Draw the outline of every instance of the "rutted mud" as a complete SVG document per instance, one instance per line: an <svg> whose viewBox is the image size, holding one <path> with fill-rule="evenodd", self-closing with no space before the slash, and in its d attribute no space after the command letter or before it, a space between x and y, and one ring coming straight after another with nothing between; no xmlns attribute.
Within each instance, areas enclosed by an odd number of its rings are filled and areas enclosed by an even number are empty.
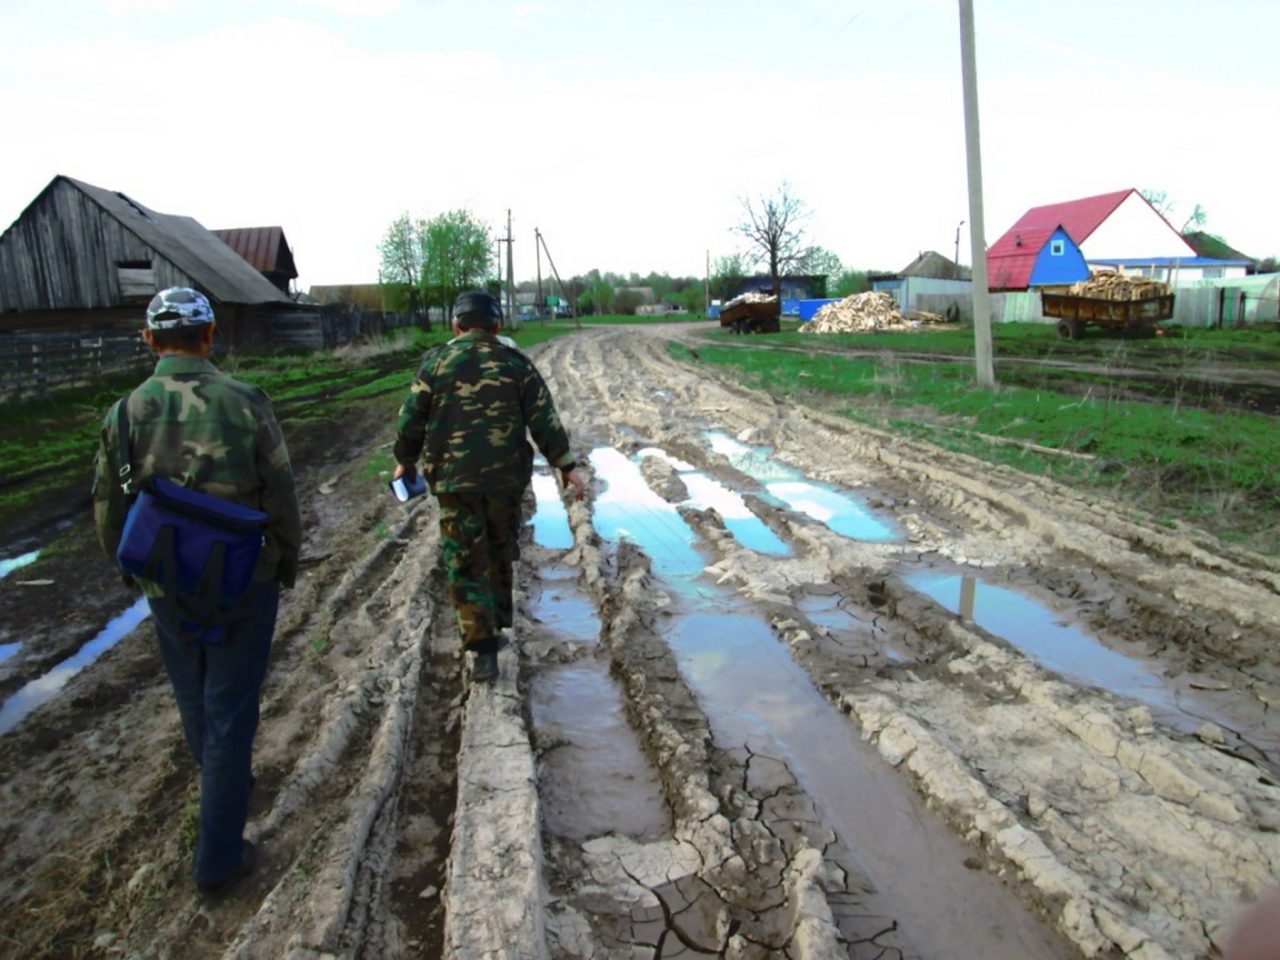
<svg viewBox="0 0 1280 960"><path fill-rule="evenodd" d="M929 957L1210 956L1234 910L1280 876L1280 727L1272 716L1280 654L1280 565L1189 531L1167 532L1063 487L777 401L668 358L662 329L608 328L552 340L535 354L593 482L589 499L558 514L550 475L537 480L518 577L518 617L496 686L469 691L437 561L434 502L394 503L360 465L388 437L393 411L376 412L301 483L309 529L302 585L286 597L265 696L251 824L264 860L251 879L214 903L197 898L185 876L195 782L146 627L122 639L0 739L0 900L3 956L388 957ZM1047 615L1043 630L991 618L979 606L1001 589L1036 603ZM0 665L5 696L66 656L23 650ZM972 576L976 604L928 588ZM1091 649L1095 674L1072 662ZM833 523L846 504L859 525Z"/></svg>

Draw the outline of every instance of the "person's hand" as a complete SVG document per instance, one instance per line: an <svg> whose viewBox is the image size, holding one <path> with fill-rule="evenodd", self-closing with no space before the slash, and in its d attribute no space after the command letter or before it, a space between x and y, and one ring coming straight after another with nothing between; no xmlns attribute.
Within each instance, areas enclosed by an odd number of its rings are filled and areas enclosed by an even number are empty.
<svg viewBox="0 0 1280 960"><path fill-rule="evenodd" d="M405 477L410 484L416 476L417 472L416 465L412 464L408 465L397 463L393 473L392 481Z"/></svg>
<svg viewBox="0 0 1280 960"><path fill-rule="evenodd" d="M574 492L573 499L579 501L584 500L586 491L586 484L581 474L576 467L570 470L561 472L561 476L562 488L567 489L572 486Z"/></svg>

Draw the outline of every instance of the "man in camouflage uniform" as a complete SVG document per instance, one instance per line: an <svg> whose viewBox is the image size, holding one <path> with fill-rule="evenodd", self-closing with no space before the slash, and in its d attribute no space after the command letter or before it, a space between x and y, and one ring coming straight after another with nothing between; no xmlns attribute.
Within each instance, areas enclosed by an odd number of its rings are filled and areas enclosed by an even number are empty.
<svg viewBox="0 0 1280 960"><path fill-rule="evenodd" d="M471 679L484 683L498 678L499 631L513 624L513 564L517 560L522 498L532 476L533 449L526 438L526 432L580 500L586 491L549 391L533 363L513 345L497 335L503 317L496 299L480 291L460 294L454 305L454 340L425 353L397 422L395 478L415 479L417 458L422 457L424 476L439 504L439 527L448 587L465 649L474 654Z"/></svg>
<svg viewBox="0 0 1280 960"><path fill-rule="evenodd" d="M182 638L175 604L166 602L161 585L126 577L127 584L146 593L190 751L201 772L200 823L192 874L202 890L218 889L252 871L254 848L243 836L251 784L251 753L259 715L259 699L275 625L280 586L292 587L297 573L301 525L291 466L282 434L267 397L260 390L221 373L210 361L215 324L213 312L205 296L189 288L171 288L156 295L148 307L143 339L158 358L154 373L126 398L133 485L155 476L267 513L269 518L253 581L239 605L226 614L222 643L215 645ZM93 489L95 523L102 546L114 560L130 501L120 484L117 407L103 421Z"/></svg>

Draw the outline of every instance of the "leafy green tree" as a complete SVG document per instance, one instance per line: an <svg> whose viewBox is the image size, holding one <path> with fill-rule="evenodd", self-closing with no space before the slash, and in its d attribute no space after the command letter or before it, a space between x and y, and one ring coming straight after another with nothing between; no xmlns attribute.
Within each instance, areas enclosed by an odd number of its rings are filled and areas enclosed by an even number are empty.
<svg viewBox="0 0 1280 960"><path fill-rule="evenodd" d="M805 251L803 256L794 269L799 274L823 278L822 289L813 291L816 297L827 297L827 291L835 289L843 269L838 256L832 252L820 246L810 246Z"/></svg>
<svg viewBox="0 0 1280 960"><path fill-rule="evenodd" d="M492 274L494 251L489 229L464 208L440 214L425 223L423 246L425 254L420 284L425 297L439 303L447 317L457 295L465 290L483 287Z"/></svg>
<svg viewBox="0 0 1280 960"><path fill-rule="evenodd" d="M612 312L619 314L634 314L638 308L644 302L643 297L637 290L628 288L618 289L614 295Z"/></svg>
<svg viewBox="0 0 1280 960"><path fill-rule="evenodd" d="M803 244L803 225L809 215L805 202L792 194L790 184L784 180L771 196L759 195L755 201L748 197L739 198L746 218L734 229L748 241L757 262L767 266L775 299L780 297L780 277L794 268L803 258L807 249Z"/></svg>
<svg viewBox="0 0 1280 960"><path fill-rule="evenodd" d="M841 298L870 290L870 284L866 271L851 269L840 272L833 286L829 288L831 296Z"/></svg>
<svg viewBox="0 0 1280 960"><path fill-rule="evenodd" d="M1167 191L1145 188L1139 191L1159 214L1172 224L1174 220L1176 203L1168 196ZM1208 214L1200 204L1196 203L1191 214L1187 217L1178 231L1181 235L1202 228L1208 219Z"/></svg>
<svg viewBox="0 0 1280 960"><path fill-rule="evenodd" d="M713 298L723 301L729 299L734 289L739 286L748 275L748 268L743 255L738 252L730 255L718 257L715 261L710 280L710 284Z"/></svg>
<svg viewBox="0 0 1280 960"><path fill-rule="evenodd" d="M426 221L419 219L412 219L406 211L392 222L379 245L379 281L386 302L395 311L405 310L413 317L418 318L419 290L423 277L425 250Z"/></svg>

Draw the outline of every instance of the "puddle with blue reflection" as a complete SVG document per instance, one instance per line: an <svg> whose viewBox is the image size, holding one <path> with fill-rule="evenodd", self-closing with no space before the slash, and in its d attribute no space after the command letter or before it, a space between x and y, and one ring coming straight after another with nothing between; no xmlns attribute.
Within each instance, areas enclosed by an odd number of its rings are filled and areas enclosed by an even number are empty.
<svg viewBox="0 0 1280 960"><path fill-rule="evenodd" d="M1049 608L1011 589L995 586L973 576L921 572L909 575L904 580L909 586L926 594L953 612L975 623L990 633L1002 638L1053 671L1165 710L1179 710L1175 694L1145 664L1112 650L1074 626L1062 623Z"/></svg>
<svg viewBox="0 0 1280 960"><path fill-rule="evenodd" d="M0 644L0 663L2 663L10 657L20 649L22 645L21 643L14 643L10 644Z"/></svg>
<svg viewBox="0 0 1280 960"><path fill-rule="evenodd" d="M593 525L602 538L612 541L627 539L639 546L650 558L653 571L669 578L686 581L700 574L708 562L694 547L696 535L679 514L675 507L652 491L635 463L613 448L597 448L589 454L593 472L605 482L605 488L593 503Z"/></svg>
<svg viewBox="0 0 1280 960"><path fill-rule="evenodd" d="M0 709L0 735L10 732L31 712L57 694L72 677L91 664L104 652L139 625L150 613L146 598L140 598L127 610L109 622L101 632L87 643L73 656L56 665L49 672L25 685L8 698Z"/></svg>
<svg viewBox="0 0 1280 960"><path fill-rule="evenodd" d="M573 538L565 505L556 478L550 473L536 472L531 480L537 506L532 519L534 541L548 549L567 549L573 547Z"/></svg>
<svg viewBox="0 0 1280 960"><path fill-rule="evenodd" d="M538 622L581 643L593 644L599 641L601 625L593 604L576 584L576 572L567 567L549 566L539 569L539 591L531 607L531 617Z"/></svg>
<svg viewBox="0 0 1280 960"><path fill-rule="evenodd" d="M16 570L34 563L38 557L40 552L39 550L33 550L15 557L6 559L0 559L0 579L2 579L11 573Z"/></svg>
<svg viewBox="0 0 1280 960"><path fill-rule="evenodd" d="M820 693L763 621L750 615L692 611L676 618L665 632L685 678L708 717L716 742L729 749L744 745L784 761L878 891L922 956L979 956L993 960L1019 960L1065 956L1035 920L994 877L967 869L968 849L856 732L856 727ZM731 610L733 601L726 595L721 604Z"/></svg>
<svg viewBox="0 0 1280 960"><path fill-rule="evenodd" d="M724 521L726 528L741 545L757 552L777 556L790 556L790 547L752 512L740 495L695 468L690 464L672 456L658 448L650 447L637 452L636 461L650 456L666 462L677 472L689 495L683 503L701 510L715 509Z"/></svg>
<svg viewBox="0 0 1280 960"><path fill-rule="evenodd" d="M530 712L537 739L555 745L539 757L539 799L545 824L555 835L578 840L615 833L640 841L670 838L673 828L657 774L645 756L636 735L626 720L621 694L601 663L591 661L577 665L554 668L535 674L530 685Z"/></svg>
<svg viewBox="0 0 1280 960"><path fill-rule="evenodd" d="M872 542L888 542L902 539L902 533L891 520L876 516L871 509L853 497L829 486L808 480L799 471L781 464L769 456L770 448L748 446L723 433L713 431L706 434L711 449L727 458L733 467L763 485L771 502L811 517L838 534L856 540Z"/></svg>

